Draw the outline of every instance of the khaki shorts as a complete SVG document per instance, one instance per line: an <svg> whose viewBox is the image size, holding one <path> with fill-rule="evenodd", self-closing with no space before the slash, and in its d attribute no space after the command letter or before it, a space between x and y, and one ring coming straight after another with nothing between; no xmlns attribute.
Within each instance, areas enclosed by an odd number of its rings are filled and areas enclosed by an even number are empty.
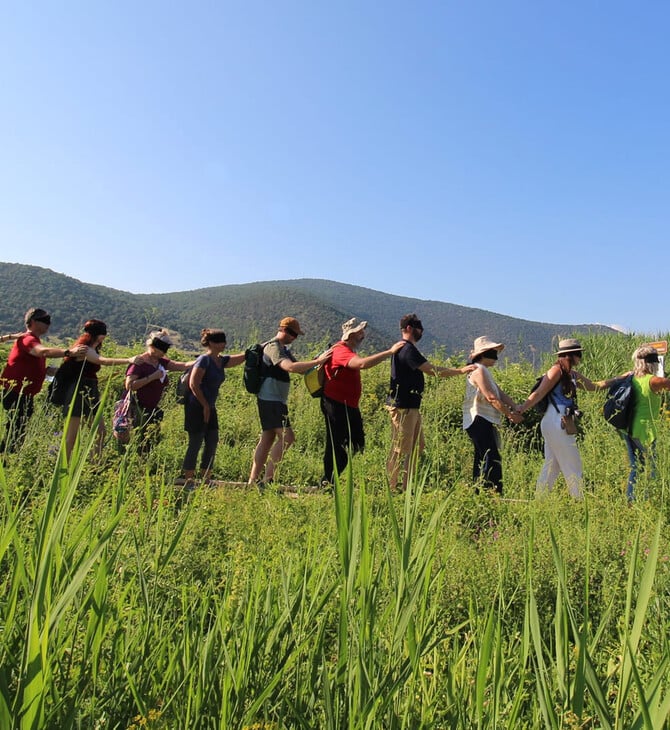
<svg viewBox="0 0 670 730"><path fill-rule="evenodd" d="M422 449L423 436L422 427L422 417L419 409L398 408L393 406L386 406L391 418L392 428L392 450L401 454L411 454L416 444Z"/></svg>

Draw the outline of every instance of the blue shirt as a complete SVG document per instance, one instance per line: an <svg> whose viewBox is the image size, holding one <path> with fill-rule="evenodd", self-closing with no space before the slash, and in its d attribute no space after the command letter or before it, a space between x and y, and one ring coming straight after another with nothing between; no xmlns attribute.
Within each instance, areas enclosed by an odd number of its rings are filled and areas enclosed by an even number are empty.
<svg viewBox="0 0 670 730"><path fill-rule="evenodd" d="M197 358L193 367L205 369L200 385L203 394L208 404L213 407L217 398L220 386L226 378L225 368L230 358L229 355L219 356L219 361L222 367L218 367L213 358L207 354L203 354ZM190 398L196 399L191 391Z"/></svg>

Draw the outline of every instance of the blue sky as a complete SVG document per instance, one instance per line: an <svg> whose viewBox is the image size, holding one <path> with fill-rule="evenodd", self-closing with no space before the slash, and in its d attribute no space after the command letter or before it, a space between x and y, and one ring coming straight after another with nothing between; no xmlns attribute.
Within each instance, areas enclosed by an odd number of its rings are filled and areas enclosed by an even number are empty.
<svg viewBox="0 0 670 730"><path fill-rule="evenodd" d="M41 265L85 281L135 292L179 291L215 285L307 277L326 278L406 296L439 300L544 322L616 324L643 333L666 333L670 328L664 306L668 265L670 126L668 36L670 5L666 2L401 2L75 2L7 3L0 12L0 260Z"/></svg>

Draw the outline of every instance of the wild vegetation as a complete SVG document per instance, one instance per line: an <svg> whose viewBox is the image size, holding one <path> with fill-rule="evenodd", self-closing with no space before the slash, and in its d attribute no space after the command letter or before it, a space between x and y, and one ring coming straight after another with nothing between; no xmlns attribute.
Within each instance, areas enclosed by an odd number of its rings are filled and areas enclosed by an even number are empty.
<svg viewBox="0 0 670 730"><path fill-rule="evenodd" d="M146 457L132 445L122 454L110 438L101 461L92 461L93 428L85 429L69 465L63 459L61 416L40 399L24 448L0 466L0 727L33 728L462 728L667 728L670 709L668 617L670 613L669 430L665 419L660 428L657 476L641 478L638 501L628 508L624 493L628 466L622 442L600 415L603 393L582 394L583 432L580 438L586 476L586 500L570 500L561 481L551 495L536 498L534 484L542 459L533 414L522 426L502 428L505 483L503 499L472 489L472 448L460 428L463 380L430 380L423 400L428 449L406 495L392 496L384 485L389 426L383 406L389 367L382 366L363 373L367 447L330 495L306 490L319 479L324 436L319 407L296 377L289 406L298 440L281 466L278 482L305 488L297 497L279 491L200 486L188 500L174 485L186 445L181 412L169 391L161 443ZM231 369L219 397L221 440L214 472L221 480L245 481L259 429L254 399L242 388L240 368ZM593 335L585 338L584 373L596 379L627 370L637 338ZM519 400L528 393L536 375L527 362L499 368L495 378ZM108 383L102 417L109 425L112 403L119 396L122 373L116 370Z"/></svg>

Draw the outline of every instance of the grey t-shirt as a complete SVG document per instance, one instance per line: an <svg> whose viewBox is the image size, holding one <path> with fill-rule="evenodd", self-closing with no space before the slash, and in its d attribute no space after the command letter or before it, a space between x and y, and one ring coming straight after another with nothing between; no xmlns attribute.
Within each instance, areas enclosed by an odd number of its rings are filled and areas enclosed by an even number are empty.
<svg viewBox="0 0 670 730"><path fill-rule="evenodd" d="M285 404L287 402L290 390L290 382L289 375L286 371L282 371L282 379L280 380L272 376L272 370L264 379L257 397L260 399L270 401L277 401ZM263 359L266 371L274 366L278 366L279 362L284 359L288 359L295 363L295 358L288 348L284 345L276 340L272 340L264 346Z"/></svg>

